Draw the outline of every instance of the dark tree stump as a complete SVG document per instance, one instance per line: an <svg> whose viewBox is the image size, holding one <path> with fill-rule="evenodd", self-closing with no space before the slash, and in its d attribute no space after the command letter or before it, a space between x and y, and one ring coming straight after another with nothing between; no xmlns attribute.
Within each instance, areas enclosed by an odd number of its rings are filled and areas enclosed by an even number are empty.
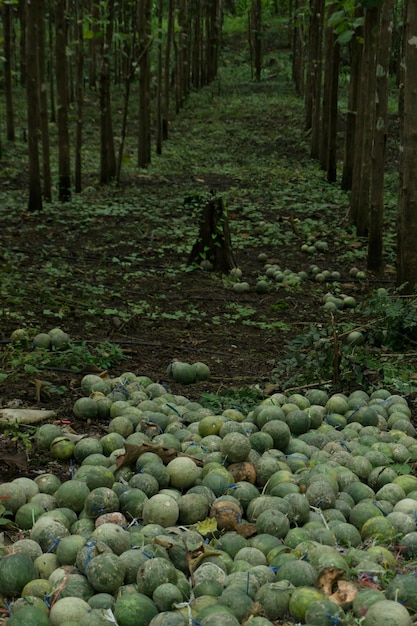
<svg viewBox="0 0 417 626"><path fill-rule="evenodd" d="M203 210L198 238L192 249L188 259L188 265L199 264L203 261L209 261L211 270L227 273L232 269L236 267L232 249L227 213L222 198L214 196L206 202Z"/></svg>

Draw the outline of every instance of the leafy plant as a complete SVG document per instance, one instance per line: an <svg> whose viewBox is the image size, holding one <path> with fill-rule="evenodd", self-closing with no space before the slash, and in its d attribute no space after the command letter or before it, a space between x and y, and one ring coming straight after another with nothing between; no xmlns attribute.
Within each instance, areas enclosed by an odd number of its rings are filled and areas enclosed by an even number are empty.
<svg viewBox="0 0 417 626"><path fill-rule="evenodd" d="M252 409L255 404L260 402L264 397L261 391L252 387L244 387L234 390L225 390L222 394L204 393L201 396L200 401L203 406L210 409L215 414L220 413L226 409L233 408L246 412Z"/></svg>
<svg viewBox="0 0 417 626"><path fill-rule="evenodd" d="M25 450L30 451L32 448L32 438L36 431L36 427L32 426L25 425L17 423L11 423L2 431L5 436L9 437L11 441L23 444Z"/></svg>

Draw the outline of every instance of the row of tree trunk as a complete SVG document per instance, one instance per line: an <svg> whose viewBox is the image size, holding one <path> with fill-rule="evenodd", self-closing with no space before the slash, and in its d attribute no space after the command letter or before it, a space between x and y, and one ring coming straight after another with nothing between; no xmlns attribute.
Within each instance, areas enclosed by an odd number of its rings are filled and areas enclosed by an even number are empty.
<svg viewBox="0 0 417 626"><path fill-rule="evenodd" d="M153 27L152 0L143 0L97 3L92 0L60 0L56 2L37 0L19 0L18 4L2 3L3 39L7 140L15 141L13 90L13 77L27 88L27 131L29 162L28 211L40 211L44 200L49 201L52 196L50 153L49 122L56 122L58 141L58 196L61 201L70 200L72 189L78 192L82 189L83 105L86 88L97 92L100 140L99 179L102 184L120 180L128 118L131 84L138 79L137 166L143 168L150 164L153 136L155 136L157 154L162 152L162 141L168 137L169 119L181 109L191 89L197 89L211 82L216 77L221 33L222 17L220 0L170 0L166 3L160 0L156 8L158 23L157 33ZM112 93L115 84L125 89L119 144L116 154L112 108ZM75 111L75 125L70 118L70 108ZM74 160L69 146L74 146ZM157 71L150 70L156 64Z"/></svg>
<svg viewBox="0 0 417 626"><path fill-rule="evenodd" d="M371 271L380 272L384 269L383 247L384 213L384 178L388 124L389 73L392 68L398 73L397 82L400 86L400 125L401 129L400 190L398 204L397 282L407 291L412 291L417 283L417 210L416 170L417 152L417 108L414 104L417 88L417 3L413 0L359 0L355 5L338 0L329 3L324 0L294 0L292 18L293 78L297 94L305 98L305 125L310 134L310 151L313 158L319 159L330 183L337 180L337 166L340 160L337 150L339 119L339 79L341 46L348 50L350 73L348 108L345 120L345 136L341 187L351 192L348 216L359 237L368 238L367 268ZM395 26L402 22L400 36Z"/></svg>

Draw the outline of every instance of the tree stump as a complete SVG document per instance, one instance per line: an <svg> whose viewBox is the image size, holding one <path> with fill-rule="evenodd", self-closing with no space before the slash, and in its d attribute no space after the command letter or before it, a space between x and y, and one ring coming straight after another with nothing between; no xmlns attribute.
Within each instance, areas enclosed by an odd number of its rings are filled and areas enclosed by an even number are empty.
<svg viewBox="0 0 417 626"><path fill-rule="evenodd" d="M222 198L217 196L212 196L206 203L203 209L198 237L192 249L188 259L188 264L191 265L195 263L199 264L203 261L208 262L211 270L227 273L232 269L236 267L231 244L230 233L226 209Z"/></svg>

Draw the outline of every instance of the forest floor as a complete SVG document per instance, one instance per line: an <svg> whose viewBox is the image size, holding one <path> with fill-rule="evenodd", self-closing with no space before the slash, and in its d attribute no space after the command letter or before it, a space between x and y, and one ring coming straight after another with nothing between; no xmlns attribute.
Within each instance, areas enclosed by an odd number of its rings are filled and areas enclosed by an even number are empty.
<svg viewBox="0 0 417 626"><path fill-rule="evenodd" d="M20 164L13 162L13 147L6 149L0 212L1 227L0 406L20 405L25 407L55 409L58 419L69 421L76 432L84 432L87 426L73 421L72 404L81 395L80 382L87 372L106 372L113 378L128 370L146 376L193 400L211 402L213 410L252 401L271 389L318 387L348 391L361 384L383 385L375 369L353 373L348 361L335 373L335 357L348 331L375 323L368 310L360 306L374 289L394 286L392 238L387 235L386 270L382 276L353 276L352 267L365 270L366 242L357 238L347 222L348 194L327 183L319 165L309 157L309 138L303 127L303 102L294 96L286 48L269 52L260 82L253 81L245 55L237 57L226 47L218 79L213 84L190 96L181 112L172 121L168 140L147 170L138 171L134 165L136 149L133 127L127 143L121 186L100 187L90 171L88 187L64 206L54 201L40 214L28 214ZM202 210L210 192L222 195L226 204L236 264L251 289L241 294L234 289L236 279L187 265L187 258L196 239ZM61 327L73 340L69 350L48 353L9 342L15 328L25 328L30 336ZM211 380L187 386L173 383L166 371L173 359L190 362L203 361L211 368ZM325 293L353 295L359 306L330 313L322 308ZM266 262L287 271L282 282L266 276ZM38 471L48 460L32 455L26 474ZM302 246L315 240L325 242L321 251L302 252ZM95 93L86 97L86 118L96 112ZM336 273L321 281L315 279L313 266ZM10 432L3 439L3 448L14 437L21 445L22 437ZM258 294L255 284L266 277L267 291ZM393 211L387 213L387 234L395 222ZM4 465L3 479L16 470L11 463ZM90 426L97 432L105 432L105 423ZM395 203L395 178L389 181Z"/></svg>

